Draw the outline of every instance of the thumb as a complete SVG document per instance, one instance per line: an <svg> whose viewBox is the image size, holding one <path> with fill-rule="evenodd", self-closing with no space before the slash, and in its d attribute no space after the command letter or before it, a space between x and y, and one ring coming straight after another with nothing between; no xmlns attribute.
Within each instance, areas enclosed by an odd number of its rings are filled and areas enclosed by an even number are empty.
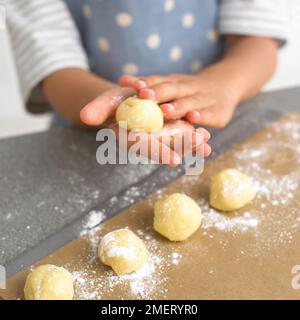
<svg viewBox="0 0 300 320"><path fill-rule="evenodd" d="M130 88L124 88L116 87L106 91L85 106L83 108L80 113L80 117L83 123L91 126L95 126L103 124L108 118L114 114L116 109L120 104L123 101L134 94L136 92Z"/></svg>

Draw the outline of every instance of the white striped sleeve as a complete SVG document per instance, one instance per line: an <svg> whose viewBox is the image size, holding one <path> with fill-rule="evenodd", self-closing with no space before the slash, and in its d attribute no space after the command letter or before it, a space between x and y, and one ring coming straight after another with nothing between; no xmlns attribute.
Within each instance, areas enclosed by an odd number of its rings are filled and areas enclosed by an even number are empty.
<svg viewBox="0 0 300 320"><path fill-rule="evenodd" d="M46 77L54 72L64 68L73 67L88 69L88 64L87 59L81 44L79 34L67 8L65 4L62 0L7 0L7 18L8 28L16 63L21 88L24 99L26 101L35 87Z"/></svg>
<svg viewBox="0 0 300 320"><path fill-rule="evenodd" d="M282 46L287 41L288 35L288 19L287 0L221 0L220 13L220 24L219 28L221 34L234 34L258 36L270 37L279 40Z"/></svg>

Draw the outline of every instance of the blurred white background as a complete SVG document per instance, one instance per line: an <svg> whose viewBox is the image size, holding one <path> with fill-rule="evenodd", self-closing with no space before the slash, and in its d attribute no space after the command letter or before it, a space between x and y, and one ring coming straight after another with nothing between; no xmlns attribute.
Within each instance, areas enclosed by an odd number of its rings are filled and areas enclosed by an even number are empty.
<svg viewBox="0 0 300 320"><path fill-rule="evenodd" d="M1 11L1 2L0 5L0 111L0 138L45 130L49 127L50 114L36 116L28 114L22 104L21 98L18 89L18 83L13 61L13 56L10 49L9 40L4 27L4 10ZM272 90L296 86L300 86L300 36L300 0L289 0L290 4L289 12L290 16L290 40L287 46L281 50L280 55L279 67L273 79L267 85L264 90Z"/></svg>

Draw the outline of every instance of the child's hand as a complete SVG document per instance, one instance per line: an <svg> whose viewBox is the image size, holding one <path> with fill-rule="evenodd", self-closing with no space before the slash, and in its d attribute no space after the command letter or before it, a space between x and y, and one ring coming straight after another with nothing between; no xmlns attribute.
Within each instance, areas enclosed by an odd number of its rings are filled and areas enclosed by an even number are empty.
<svg viewBox="0 0 300 320"><path fill-rule="evenodd" d="M165 76L149 76L141 79L131 76L126 75L120 78L120 85L133 88L137 91L140 98L149 99L153 99L159 103L166 119L179 119L184 118L193 124L199 124L211 127L223 127L229 122L238 103L239 99L237 92L233 90L210 75L204 73L195 75L185 75L177 74Z"/></svg>
<svg viewBox="0 0 300 320"><path fill-rule="evenodd" d="M158 163L166 164L172 167L175 167L181 163L184 155L197 151L200 156L205 157L209 156L211 152L211 149L207 142L210 138L209 132L202 128L195 129L191 124L186 121L180 120L172 120L165 122L163 129L152 134L139 132L138 133L132 132L130 134L130 139L127 140L126 144L128 149L137 142L141 145L147 146L147 149L139 150L142 155ZM116 134L117 139L118 139L120 127L115 123L110 126ZM177 137L181 143L180 147L177 143L175 148L174 142ZM170 141L167 145L164 141ZM122 141L118 141L122 145Z"/></svg>
<svg viewBox="0 0 300 320"><path fill-rule="evenodd" d="M209 156L211 149L207 142L210 138L210 134L202 128L196 129L189 123L185 121L178 121L170 120L165 122L164 128L153 135L144 133L141 137L150 148L151 146L160 152L151 154L149 148L144 156L152 156L152 160L172 166L180 165L183 154L175 152L174 148L163 143L162 137L168 136L174 138L175 136L184 134L184 132L190 131L192 139L191 141L185 141L186 145L182 149L188 152L192 152L197 146L202 145L200 152L202 156ZM101 94L95 99L89 103L81 110L80 115L82 122L90 126L100 126L106 123L106 125L113 129L118 137L119 128L114 119L115 112L120 103L128 97L136 93L132 88L121 88L116 86ZM133 143L128 140L127 144L129 148Z"/></svg>

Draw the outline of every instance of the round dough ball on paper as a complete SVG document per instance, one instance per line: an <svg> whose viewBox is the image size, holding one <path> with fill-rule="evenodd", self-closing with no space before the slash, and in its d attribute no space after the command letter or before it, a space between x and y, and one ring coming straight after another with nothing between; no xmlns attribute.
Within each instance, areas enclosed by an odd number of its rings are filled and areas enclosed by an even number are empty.
<svg viewBox="0 0 300 320"><path fill-rule="evenodd" d="M255 198L256 193L256 189L254 184L251 178L235 169L225 169L220 172L212 177L210 188L210 205L215 208L222 211L233 211L241 208L250 202Z"/></svg>
<svg viewBox="0 0 300 320"><path fill-rule="evenodd" d="M193 234L199 227L201 223L202 217L201 209L193 199L184 194L179 193L175 193L161 200L160 200L155 203L154 214L154 229L159 233L165 237L172 241L181 241L185 240Z"/></svg>
<svg viewBox="0 0 300 320"><path fill-rule="evenodd" d="M73 280L72 276L67 270L62 267L57 266L48 264L49 265L42 265L33 270L27 277L24 289L24 295L26 300L72 300L74 295L74 291Z"/></svg>
<svg viewBox="0 0 300 320"><path fill-rule="evenodd" d="M105 235L102 239L99 244L98 250L98 254L100 259L104 264L109 266L119 275L126 274L137 271L142 268L145 264L148 258L148 251L143 241L131 231L128 229L120 229L111 232Z"/></svg>
<svg viewBox="0 0 300 320"><path fill-rule="evenodd" d="M122 128L126 128L131 131L139 131L150 132L154 130L158 130L162 129L164 123L163 114L159 106L155 102L151 100L141 99L134 97L130 97L120 104L116 112L116 120Z"/></svg>

